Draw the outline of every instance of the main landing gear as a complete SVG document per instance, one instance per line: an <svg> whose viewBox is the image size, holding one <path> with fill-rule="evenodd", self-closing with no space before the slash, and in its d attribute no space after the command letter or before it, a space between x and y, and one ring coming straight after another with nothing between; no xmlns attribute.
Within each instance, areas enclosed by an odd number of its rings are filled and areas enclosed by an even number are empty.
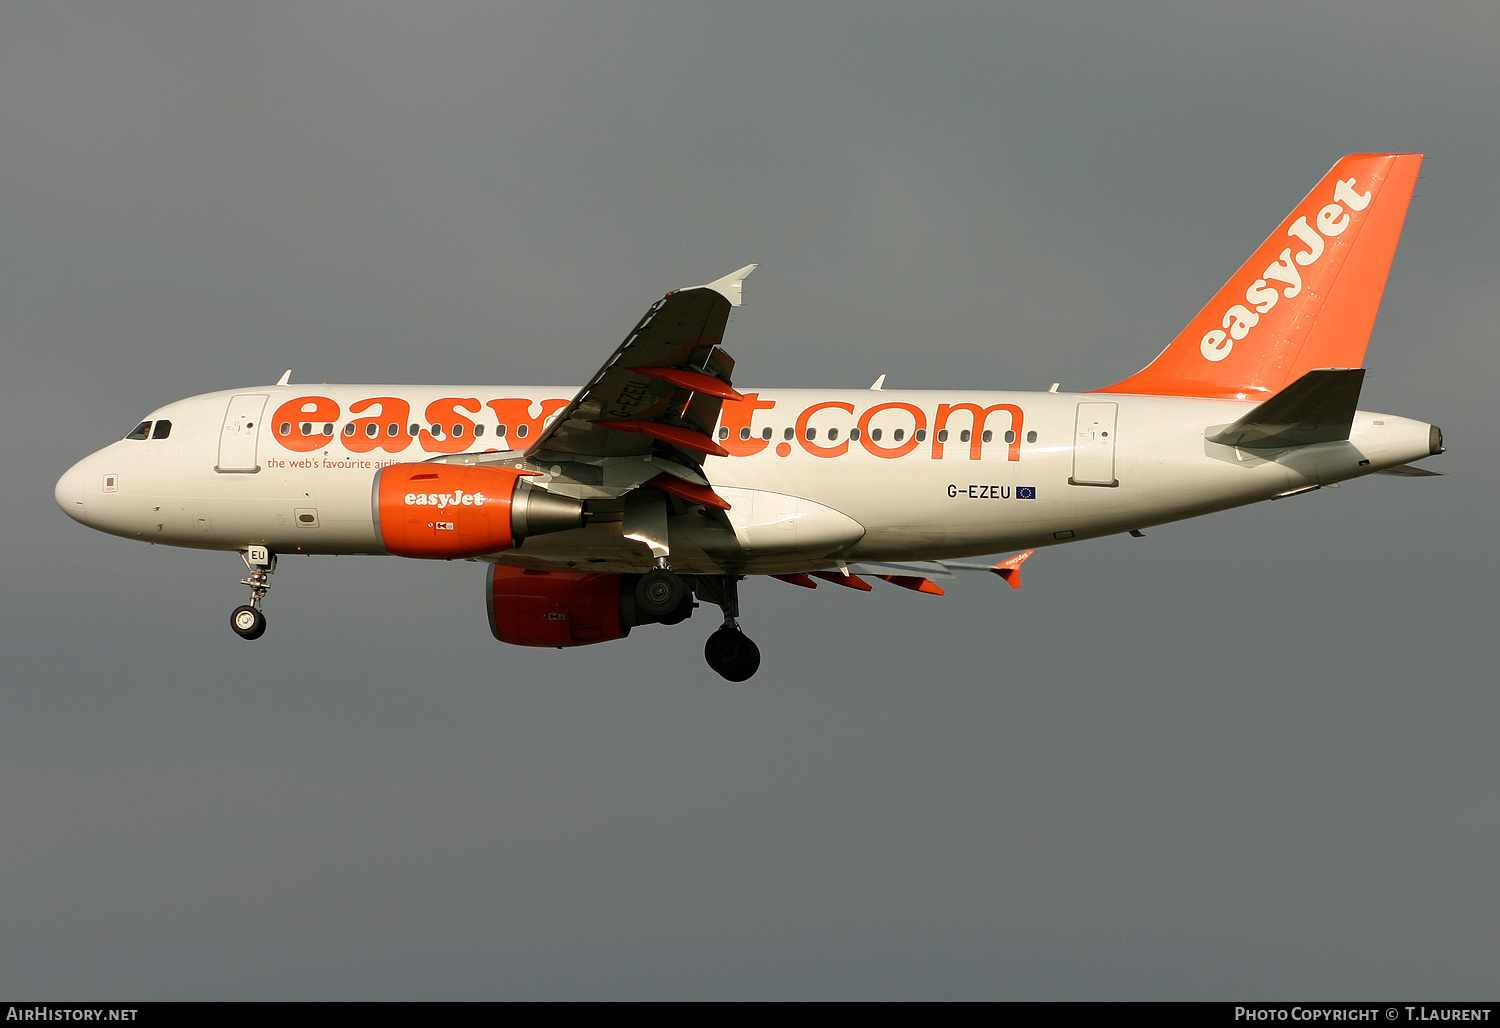
<svg viewBox="0 0 1500 1028"><path fill-rule="evenodd" d="M710 636L705 645L705 658L710 667L722 677L731 682L743 682L752 677L759 668L761 659L758 647L741 630L737 622L738 610L738 578L727 576L700 576L697 581L697 593L700 598L718 605L724 612L724 624Z"/></svg>
<svg viewBox="0 0 1500 1028"><path fill-rule="evenodd" d="M721 607L725 623L708 638L704 651L707 663L718 674L730 682L743 682L752 677L760 666L760 654L757 645L746 637L738 625L738 577L723 575L702 575L683 577L663 565L639 575L635 582L633 598L637 624L658 623L672 626L687 619L695 608L694 598Z"/></svg>
<svg viewBox="0 0 1500 1028"><path fill-rule="evenodd" d="M231 626L234 632L244 639L253 640L264 634L268 622L260 608L264 597L270 588L269 576L275 571L277 558L263 546L251 546L240 554L251 574L240 583L251 588L251 603L235 608L231 616Z"/></svg>

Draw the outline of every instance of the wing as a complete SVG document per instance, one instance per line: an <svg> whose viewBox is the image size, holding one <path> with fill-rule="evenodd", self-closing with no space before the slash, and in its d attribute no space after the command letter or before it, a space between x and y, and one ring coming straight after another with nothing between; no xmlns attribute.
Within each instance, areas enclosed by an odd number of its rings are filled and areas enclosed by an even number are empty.
<svg viewBox="0 0 1500 1028"><path fill-rule="evenodd" d="M728 456L712 437L723 401L743 399L730 383L735 362L719 347L731 309L740 304L743 281L757 266L750 265L712 283L669 293L651 308L589 382L544 428L527 450L474 452L433 457L436 462L509 466L532 472L534 488L584 501L589 522L581 529L533 540L504 558L508 563L574 561L586 552L590 561L636 562L644 569L669 555L668 530L670 516L700 506L710 522L733 539L733 529L723 513L730 505L715 493L701 469L706 455Z"/></svg>
<svg viewBox="0 0 1500 1028"><path fill-rule="evenodd" d="M754 263L712 283L669 293L652 307L602 367L525 453L527 461L540 466L578 464L612 473L563 477L598 478L602 494L616 491L605 485L605 477L628 489L646 481L690 501L720 505L700 470L705 455L727 455L712 437L723 400L741 398L731 385L734 362L720 347L730 310L740 303L743 280L757 267Z"/></svg>
<svg viewBox="0 0 1500 1028"><path fill-rule="evenodd" d="M944 591L933 579L954 579L954 570L971 570L988 571L1001 577L1013 588L1020 588L1020 568L1036 551L1028 550L992 565L962 563L951 561L865 562L841 565L838 571L816 571L805 573L771 575L776 579L807 588L817 588L815 578L863 591L873 588L858 575L871 575L906 589L933 595L944 595Z"/></svg>

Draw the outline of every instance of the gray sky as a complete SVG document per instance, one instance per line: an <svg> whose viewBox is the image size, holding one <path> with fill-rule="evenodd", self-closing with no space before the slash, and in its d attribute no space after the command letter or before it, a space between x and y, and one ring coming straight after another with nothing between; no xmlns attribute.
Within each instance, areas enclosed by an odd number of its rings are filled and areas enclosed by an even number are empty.
<svg viewBox="0 0 1500 1028"><path fill-rule="evenodd" d="M7 446L0 626L8 668L0 746L0 993L65 998L934 997L1108 998L1495 997L1500 929L1495 583L1495 327L1500 10L1492 3L890 5L7 3L0 5L0 410ZM169 399L275 380L517 383L582 381L659 295L761 261L727 335L741 384L916 387L1095 388L1123 378L1154 356L1340 154L1388 148L1429 154L1370 349L1363 407L1434 421L1448 433L1443 482L1375 478L1291 500L1037 554L1018 593L976 576L942 597L747 584L744 623L767 657L752 683L730 687L701 664L710 617L573 652L503 648L485 630L480 568L371 558L285 560L267 604L271 631L254 646L231 635L226 616L244 598L238 557L136 545L74 525L51 502L56 476Z"/></svg>

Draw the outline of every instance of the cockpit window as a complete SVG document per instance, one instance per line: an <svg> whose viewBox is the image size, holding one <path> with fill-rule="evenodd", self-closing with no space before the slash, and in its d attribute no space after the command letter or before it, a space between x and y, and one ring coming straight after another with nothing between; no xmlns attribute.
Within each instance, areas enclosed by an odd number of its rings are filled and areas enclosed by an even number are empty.
<svg viewBox="0 0 1500 1028"><path fill-rule="evenodd" d="M134 440L144 440L148 438L150 428L152 423L149 421L144 421L128 434L126 438Z"/></svg>
<svg viewBox="0 0 1500 1028"><path fill-rule="evenodd" d="M155 427L152 433L152 439L165 439L169 437L171 431L172 425L171 421L163 419L156 422Z"/></svg>

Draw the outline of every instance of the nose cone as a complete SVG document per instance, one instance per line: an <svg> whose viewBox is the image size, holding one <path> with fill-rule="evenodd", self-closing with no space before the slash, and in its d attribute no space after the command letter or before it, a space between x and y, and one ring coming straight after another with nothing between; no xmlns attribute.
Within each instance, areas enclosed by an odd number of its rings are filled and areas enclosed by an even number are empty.
<svg viewBox="0 0 1500 1028"><path fill-rule="evenodd" d="M86 487L91 483L91 477L85 466L90 462L86 459L72 466L57 482L54 493L55 499L59 507L76 521L87 524L85 504Z"/></svg>

